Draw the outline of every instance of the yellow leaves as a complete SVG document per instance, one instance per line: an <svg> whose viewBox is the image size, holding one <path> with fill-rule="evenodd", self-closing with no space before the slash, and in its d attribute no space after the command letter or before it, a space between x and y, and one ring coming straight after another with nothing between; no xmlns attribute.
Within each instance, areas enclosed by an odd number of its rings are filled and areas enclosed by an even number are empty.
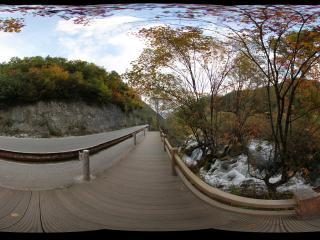
<svg viewBox="0 0 320 240"><path fill-rule="evenodd" d="M24 26L23 21L23 19L19 18L9 18L5 19L0 19L0 31L9 32L20 32L22 27Z"/></svg>
<svg viewBox="0 0 320 240"><path fill-rule="evenodd" d="M31 67L28 72L42 79L45 79L46 77L53 78L61 80L67 80L69 77L69 73L61 67L55 64L48 66L42 66L41 68L35 67Z"/></svg>
<svg viewBox="0 0 320 240"><path fill-rule="evenodd" d="M295 32L291 32L286 35L284 40L288 46L292 49L302 49L305 53L316 50L318 44L319 46L320 40L320 32L316 29L305 29L300 32L301 33Z"/></svg>
<svg viewBox="0 0 320 240"><path fill-rule="evenodd" d="M40 69L35 67L31 67L29 70L29 73L36 75L37 75L42 71Z"/></svg>
<svg viewBox="0 0 320 240"><path fill-rule="evenodd" d="M213 42L212 37L204 36L201 29L194 27L183 27L176 29L160 26L162 27L153 27L148 29L144 28L140 30L138 35L142 38L146 39L150 47L154 54L157 54L157 59L166 61L175 57L174 54L179 54L181 55L186 54L190 51L203 52L209 51Z"/></svg>

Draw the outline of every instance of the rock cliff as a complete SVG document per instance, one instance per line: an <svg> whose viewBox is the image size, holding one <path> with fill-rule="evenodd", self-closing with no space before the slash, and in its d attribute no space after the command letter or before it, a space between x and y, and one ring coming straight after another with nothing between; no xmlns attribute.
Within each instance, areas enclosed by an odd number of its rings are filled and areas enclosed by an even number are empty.
<svg viewBox="0 0 320 240"><path fill-rule="evenodd" d="M154 112L146 105L144 108L125 114L120 108L115 105L111 104L104 106L89 105L83 102L39 102L35 104L20 106L0 110L0 134L5 135L23 137L50 137L91 134L105 131L119 129L127 126L131 126L149 123L152 121L152 116L149 114Z"/></svg>

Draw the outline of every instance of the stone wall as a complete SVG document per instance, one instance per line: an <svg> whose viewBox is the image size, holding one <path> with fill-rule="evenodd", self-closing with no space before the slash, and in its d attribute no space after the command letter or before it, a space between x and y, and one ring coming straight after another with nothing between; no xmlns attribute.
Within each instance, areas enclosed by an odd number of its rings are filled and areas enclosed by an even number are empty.
<svg viewBox="0 0 320 240"><path fill-rule="evenodd" d="M112 104L105 106L92 106L82 102L75 102L71 103L61 102L38 102L38 103L30 105L12 107L12 108L0 110L0 134L5 135L23 137L44 137L59 136L82 135L95 133L123 128L123 127L144 124L146 120L139 118L139 114L136 112L130 113L126 115L120 108Z"/></svg>

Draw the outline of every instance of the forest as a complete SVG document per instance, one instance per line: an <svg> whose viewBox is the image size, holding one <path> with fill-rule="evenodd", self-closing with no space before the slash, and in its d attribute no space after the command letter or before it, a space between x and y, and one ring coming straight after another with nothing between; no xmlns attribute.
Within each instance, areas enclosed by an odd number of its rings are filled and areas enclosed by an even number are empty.
<svg viewBox="0 0 320 240"><path fill-rule="evenodd" d="M142 102L138 94L133 91L128 85L123 82L121 76L115 71L108 72L103 68L89 62L78 60L68 60L64 58L54 57L49 56L45 58L38 56L33 57L26 57L22 59L15 57L9 61L0 64L0 103L2 108L11 107L17 105L34 103L40 101L50 101L54 100L71 101L75 101L82 100L89 104L99 105L112 103L118 106L124 111L130 111L134 109L142 107Z"/></svg>

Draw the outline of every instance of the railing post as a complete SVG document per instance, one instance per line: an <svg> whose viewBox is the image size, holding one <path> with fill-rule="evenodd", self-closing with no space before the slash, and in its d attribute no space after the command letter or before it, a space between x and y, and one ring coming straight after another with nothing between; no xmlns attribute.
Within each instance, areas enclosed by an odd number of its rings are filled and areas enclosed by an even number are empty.
<svg viewBox="0 0 320 240"><path fill-rule="evenodd" d="M165 152L166 150L166 144L165 140L166 138L166 134L163 134L163 147Z"/></svg>
<svg viewBox="0 0 320 240"><path fill-rule="evenodd" d="M162 139L164 138L164 134L161 130L160 132L160 135L161 141L165 141Z"/></svg>
<svg viewBox="0 0 320 240"><path fill-rule="evenodd" d="M293 197L297 204L295 208L296 213L300 219L306 219L313 216L314 215L319 215L320 213L320 195L311 188L306 188L308 189L300 189L295 191Z"/></svg>
<svg viewBox="0 0 320 240"><path fill-rule="evenodd" d="M171 160L172 174L173 176L177 176L177 173L175 168L176 164L175 154L178 152L177 149L178 148L173 148L172 151Z"/></svg>
<svg viewBox="0 0 320 240"><path fill-rule="evenodd" d="M146 134L146 128L144 128L143 133L145 137Z"/></svg>
<svg viewBox="0 0 320 240"><path fill-rule="evenodd" d="M86 181L90 181L90 169L89 154L89 150L85 150L81 151L83 152L79 151L79 160L82 161L83 173L83 180Z"/></svg>
<svg viewBox="0 0 320 240"><path fill-rule="evenodd" d="M134 144L135 146L137 142L136 137L136 132L134 132L133 135L134 140Z"/></svg>

